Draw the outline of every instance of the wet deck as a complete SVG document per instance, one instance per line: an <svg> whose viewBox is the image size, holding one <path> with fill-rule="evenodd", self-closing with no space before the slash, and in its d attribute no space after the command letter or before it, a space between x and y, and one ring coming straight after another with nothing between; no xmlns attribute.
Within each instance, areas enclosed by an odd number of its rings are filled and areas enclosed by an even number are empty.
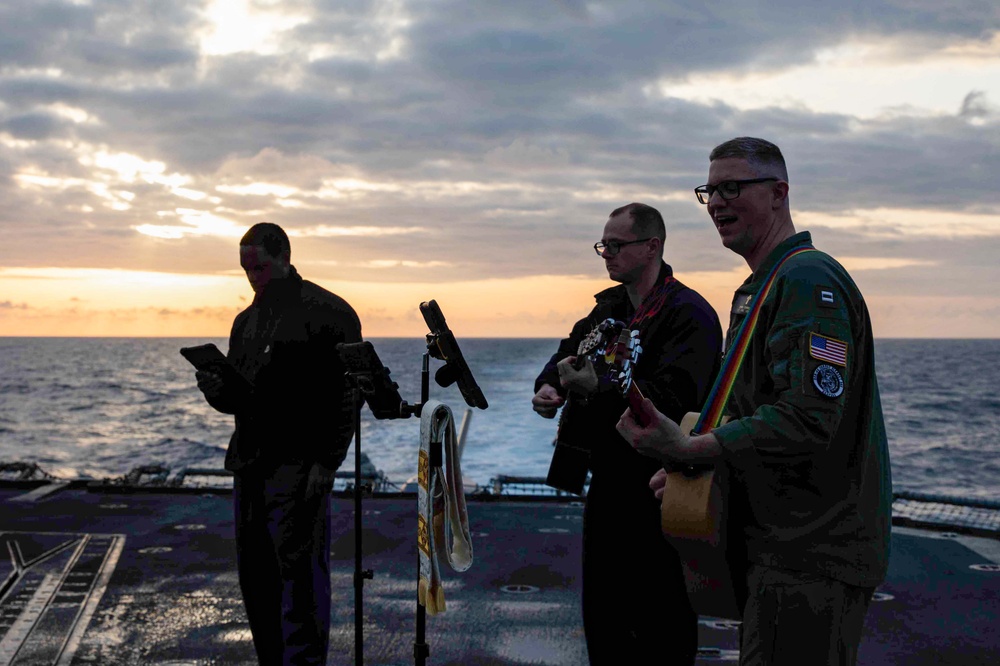
<svg viewBox="0 0 1000 666"><path fill-rule="evenodd" d="M0 488L0 666L45 664L158 665L256 664L237 584L230 494L223 492L169 492L108 488L100 492L83 484L46 485L3 482ZM579 610L582 509L579 503L495 499L469 501L475 561L470 571L459 575L445 567L447 613L427 618L428 665L577 665L587 663ZM859 659L861 664L1000 664L1000 541L899 526L894 532L890 574L869 614ZM375 571L364 592L364 663L369 664L413 664L415 600L415 499L399 494L364 499L364 568ZM354 540L352 499L334 494L333 597L330 664L354 664ZM736 661L736 624L702 620L699 664Z"/></svg>

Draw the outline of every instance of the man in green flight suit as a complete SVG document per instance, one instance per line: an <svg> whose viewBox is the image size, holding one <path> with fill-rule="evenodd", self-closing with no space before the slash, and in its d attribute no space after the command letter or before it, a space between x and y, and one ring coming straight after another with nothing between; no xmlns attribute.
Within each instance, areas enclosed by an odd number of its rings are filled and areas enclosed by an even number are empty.
<svg viewBox="0 0 1000 666"><path fill-rule="evenodd" d="M754 298L778 265L735 380L725 412L732 420L703 435L689 435L647 403L643 410L653 417L644 428L629 409L618 424L619 433L641 452L666 464L726 464L734 477L733 515L738 516L746 550L746 600L742 599L741 666L788 664L855 664L865 616L875 588L885 577L888 563L891 516L891 485L888 449L876 377L871 321L862 295L844 268L831 257L813 249L809 232L796 233L790 213L788 174L779 147L758 138L740 137L719 145L711 152L708 183L696 189L726 247L744 258L753 273L735 293L727 336L729 347L754 303ZM665 472L660 471L649 483L659 496L663 493ZM779 264L786 254L802 248L813 250L798 252Z"/></svg>

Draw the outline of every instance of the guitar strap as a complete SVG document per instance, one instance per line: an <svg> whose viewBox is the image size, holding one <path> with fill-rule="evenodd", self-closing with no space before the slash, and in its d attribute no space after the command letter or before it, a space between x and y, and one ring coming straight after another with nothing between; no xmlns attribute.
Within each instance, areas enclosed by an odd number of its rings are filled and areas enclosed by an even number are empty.
<svg viewBox="0 0 1000 666"><path fill-rule="evenodd" d="M642 301L630 320L628 328L632 330L642 330L647 321L658 314L666 303L671 286L677 281L672 275L668 275L660 284L656 285Z"/></svg>
<svg viewBox="0 0 1000 666"><path fill-rule="evenodd" d="M720 544L722 537L722 524L724 520L726 483L715 474L715 465L705 468L692 466L668 472L661 504L661 529L667 537L692 538ZM816 250L810 246L799 246L786 253L777 261L754 298L747 315L730 343L725 358L701 413L691 412L681 420L681 430L688 430L692 436L709 432L720 425L741 364L746 354L764 302L780 268L791 257L804 252ZM717 470L725 477L727 470L723 464Z"/></svg>
<svg viewBox="0 0 1000 666"><path fill-rule="evenodd" d="M755 296L748 313L730 344L719 373L706 401L705 406L691 433L693 435L703 434L719 426L732 390L740 367L748 349L750 340L757 323L762 306L781 266L790 258L799 254L817 250L810 246L800 246L786 252L775 264L769 273L764 284Z"/></svg>
<svg viewBox="0 0 1000 666"><path fill-rule="evenodd" d="M418 601L432 615L445 611L445 601L438 560L442 548L449 563L455 571L464 572L471 566L473 558L471 538L455 429L452 413L448 405L429 399L421 408L421 442L418 457L418 546L419 552ZM430 454L431 445L441 443L444 468L431 465Z"/></svg>

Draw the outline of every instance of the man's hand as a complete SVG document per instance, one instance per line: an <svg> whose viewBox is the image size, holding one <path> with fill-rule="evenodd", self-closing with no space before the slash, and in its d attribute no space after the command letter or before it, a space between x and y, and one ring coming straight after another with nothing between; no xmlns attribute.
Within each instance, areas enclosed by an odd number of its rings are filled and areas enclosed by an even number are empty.
<svg viewBox="0 0 1000 666"><path fill-rule="evenodd" d="M577 356L569 356L558 362L557 367L561 384L564 388L583 395L590 395L598 390L598 381L594 367L588 358L581 369L577 370L573 365L577 360Z"/></svg>
<svg viewBox="0 0 1000 666"><path fill-rule="evenodd" d="M648 398L643 398L641 422L631 408L626 410L615 427L625 440L629 442L638 453L661 461L666 465L683 460L687 451L689 437L683 433L678 425L659 412ZM645 422L645 427L640 423Z"/></svg>
<svg viewBox="0 0 1000 666"><path fill-rule="evenodd" d="M641 454L660 460L666 468L678 465L713 465L723 456L723 449L715 435L711 432L694 436L684 433L678 425L659 412L648 398L644 398L642 409L642 419L647 425L643 426L631 409L627 409L616 426L619 433Z"/></svg>
<svg viewBox="0 0 1000 666"><path fill-rule="evenodd" d="M335 474L335 470L331 470L316 462L311 468L307 479L306 496L307 501L313 499L318 495L328 495L331 491Z"/></svg>
<svg viewBox="0 0 1000 666"><path fill-rule="evenodd" d="M662 499L665 489L667 473L663 468L657 471L649 481L649 486L654 493L654 495L658 500Z"/></svg>
<svg viewBox="0 0 1000 666"><path fill-rule="evenodd" d="M533 397L531 401L534 410L543 417L550 419L555 417L558 409L564 402L564 398L560 396L555 388L548 384L543 384L538 391Z"/></svg>
<svg viewBox="0 0 1000 666"><path fill-rule="evenodd" d="M214 399L220 397L224 387L224 383L220 375L210 371L198 370L195 374L198 387L207 398Z"/></svg>

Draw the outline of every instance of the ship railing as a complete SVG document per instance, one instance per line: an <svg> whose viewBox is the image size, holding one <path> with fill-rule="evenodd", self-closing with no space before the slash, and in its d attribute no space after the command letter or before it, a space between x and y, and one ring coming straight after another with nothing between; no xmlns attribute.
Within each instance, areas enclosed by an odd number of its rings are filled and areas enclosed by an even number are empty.
<svg viewBox="0 0 1000 666"><path fill-rule="evenodd" d="M52 491L84 485L94 490L127 491L131 489L196 491L202 489L226 492L232 489L232 472L219 468L185 467L171 476L171 468L161 465L145 465L134 468L121 477L100 480L62 479L45 471L34 462L0 461L0 483L8 483L19 487L52 486ZM985 536L1000 540L1000 499L947 495L897 489L893 494L892 524ZM547 486L543 477L508 475L499 475L491 478L487 486L466 485L466 495L482 499L534 499L556 501L580 501L583 497ZM374 493L408 493L409 487L400 488L394 484L363 455L360 479ZM352 492L356 480L353 469L336 472L333 493Z"/></svg>
<svg viewBox="0 0 1000 666"><path fill-rule="evenodd" d="M10 462L0 461L0 480L7 481L46 481L55 479L55 477L41 469L37 463L31 462L14 461Z"/></svg>
<svg viewBox="0 0 1000 666"><path fill-rule="evenodd" d="M122 476L92 482L89 487L96 489L124 491L134 489L176 491L231 491L233 484L233 472L223 468L183 467L171 476L171 468L161 465L142 465L134 468ZM394 485L368 461L363 459L360 476L362 483L373 492L388 492ZM355 481L354 470L336 471L332 492L352 492Z"/></svg>
<svg viewBox="0 0 1000 666"><path fill-rule="evenodd" d="M892 518L893 524L918 527L1000 538L1000 500L901 490L893 493Z"/></svg>
<svg viewBox="0 0 1000 666"><path fill-rule="evenodd" d="M572 500L581 500L582 496L554 488L546 483L545 477L507 475L499 475L491 478L487 487L489 495L497 497L535 497ZM584 494L586 494L586 483Z"/></svg>

